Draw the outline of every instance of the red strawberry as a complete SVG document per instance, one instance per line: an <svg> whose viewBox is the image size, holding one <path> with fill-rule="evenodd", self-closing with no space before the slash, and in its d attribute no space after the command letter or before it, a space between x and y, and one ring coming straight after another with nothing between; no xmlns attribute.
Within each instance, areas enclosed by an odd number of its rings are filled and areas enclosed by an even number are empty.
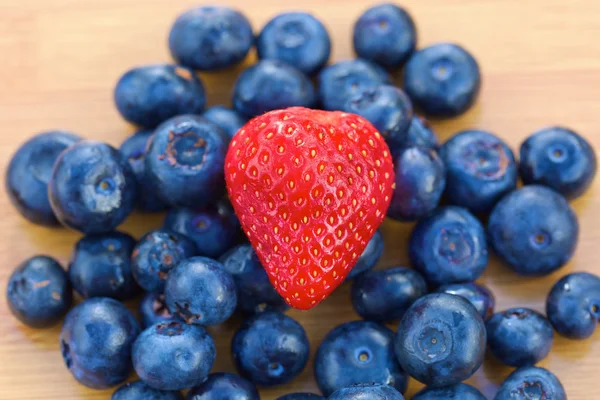
<svg viewBox="0 0 600 400"><path fill-rule="evenodd" d="M312 110L295 107L270 112L251 120L233 138L226 157L225 170L228 191L234 208L273 285L290 306L300 309L310 309L328 296L345 278L354 265L385 216L393 192L394 171L388 147L381 136L371 124L363 118L353 114Z"/></svg>

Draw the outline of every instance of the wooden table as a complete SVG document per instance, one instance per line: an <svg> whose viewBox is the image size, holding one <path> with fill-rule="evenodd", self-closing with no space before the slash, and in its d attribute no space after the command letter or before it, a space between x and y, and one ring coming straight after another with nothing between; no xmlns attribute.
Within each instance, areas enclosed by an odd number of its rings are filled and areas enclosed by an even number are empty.
<svg viewBox="0 0 600 400"><path fill-rule="evenodd" d="M120 74L131 66L170 60L166 44L167 30L177 14L198 2L190 0L0 0L0 152L4 167L19 144L37 132L51 128L63 128L117 145L134 130L118 116L112 102L112 89ZM418 22L420 46L440 41L460 42L478 58L483 72L483 91L477 106L462 118L434 124L443 141L463 128L489 129L506 139L515 149L529 133L547 124L564 124L582 133L600 151L600 2L593 0L405 0L405 4ZM0 297L0 399L109 399L111 391L93 391L78 385L64 367L58 348L59 327L38 331L24 327L10 316L3 293ZM570 264L550 277L535 280L520 278L493 260L482 279L496 294L499 309L524 305L542 311L546 294L554 282L563 274L581 269L600 273L600 177L590 191L572 204L580 217L581 235L578 251ZM50 254L66 264L78 233L40 228L24 221L11 207L3 190L0 194L0 288L4 292L8 275L20 261L37 253ZM541 364L560 376L571 400L597 398L600 357L600 333L581 343L556 337L551 355ZM325 22L334 39L332 61L352 57L351 32L353 21L371 2L355 0L304 0L301 7L313 12ZM345 285L313 311L288 313L302 323L310 336L313 353L326 333L340 322L356 319L349 302L349 285ZM386 251L381 267L406 264L406 241L412 225L385 222ZM297 2L288 0L228 1L246 12L257 31L270 17L283 10L298 9ZM497 386L511 371L490 359L470 381L492 399ZM229 103L231 83L243 67L226 73L203 75L211 104ZM229 350L230 336L238 321L211 330L217 340L219 358L213 371L233 371ZM284 393L315 390L311 362L301 376L289 385L262 391L263 399L273 399ZM136 235L159 226L163 217L134 215L122 229ZM421 386L412 380L408 398Z"/></svg>

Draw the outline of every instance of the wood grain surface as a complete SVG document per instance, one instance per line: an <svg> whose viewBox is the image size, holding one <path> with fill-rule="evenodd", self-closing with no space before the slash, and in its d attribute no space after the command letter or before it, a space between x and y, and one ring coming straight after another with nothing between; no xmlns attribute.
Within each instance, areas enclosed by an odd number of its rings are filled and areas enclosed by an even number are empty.
<svg viewBox="0 0 600 400"><path fill-rule="evenodd" d="M120 74L131 66L170 60L165 38L176 15L198 2L185 0L0 0L0 158L3 170L19 144L42 129L61 128L72 130L84 136L119 145L134 129L120 118L112 103L112 89ZM485 128L498 134L516 149L529 133L547 124L563 124L581 132L600 151L600 2L593 0L404 0L404 4L417 21L420 47L443 40L461 43L477 57L483 70L483 90L478 104L464 117L433 124L443 141L462 128ZM0 399L109 399L111 391L92 391L77 384L64 366L58 347L59 327L36 331L23 326L10 316L4 295L8 276L20 261L37 253L53 255L65 265L78 234L67 230L39 228L25 221L12 208L3 190L0 194L0 350ZM546 294L557 279L568 272L585 270L600 274L600 178L586 195L573 203L581 222L580 245L571 263L553 275L542 279L521 279L494 260L481 280L495 292L499 310L514 306L528 306L543 312ZM228 1L245 12L257 32L271 16L281 11L300 8L313 12L326 24L333 38L332 61L352 57L351 34L353 21L371 2L356 0L306 0L300 3L288 0ZM585 342L575 342L556 337L551 355L541 364L558 375L571 399L598 399L598 372L600 368L600 332ZM344 285L318 307L310 312L289 311L307 329L313 353L326 333L341 322L357 319L349 303L349 285ZM407 239L411 224L384 223L386 250L380 268L407 263ZM491 399L510 370L489 359L470 381ZM231 85L242 66L220 74L203 74L211 104L229 104ZM211 330L218 344L218 358L213 371L233 371L229 348L230 336L240 321L234 320ZM292 384L261 391L263 399L273 399L282 394L297 391L316 391L311 363ZM133 215L121 229L137 236L161 224L162 216ZM421 385L411 380L408 399Z"/></svg>

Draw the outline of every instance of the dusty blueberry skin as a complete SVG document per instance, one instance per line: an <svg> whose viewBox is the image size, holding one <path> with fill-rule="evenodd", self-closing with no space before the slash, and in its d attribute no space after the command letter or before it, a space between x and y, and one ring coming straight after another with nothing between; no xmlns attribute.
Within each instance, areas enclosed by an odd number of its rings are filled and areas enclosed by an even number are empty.
<svg viewBox="0 0 600 400"><path fill-rule="evenodd" d="M510 374L500 387L498 392L493 400L523 400L538 399L542 400L546 399L551 400L567 400L567 395L562 385L556 376L549 371L540 367L531 366L519 368Z"/></svg>
<svg viewBox="0 0 600 400"><path fill-rule="evenodd" d="M486 332L484 323L477 311L468 301L461 297L442 293L437 293L424 296L415 302L404 315L399 325L395 341L395 353L400 364L409 375L421 382L432 387L442 387L456 384L470 377L481 365L484 358L486 342Z"/></svg>
<svg viewBox="0 0 600 400"><path fill-rule="evenodd" d="M178 17L171 28L168 39L169 48L172 56L177 62L190 68L205 71L211 71L223 69L240 63L246 56L253 44L254 38L251 25L245 16L232 8L220 6L203 6L188 10Z"/></svg>
<svg viewBox="0 0 600 400"><path fill-rule="evenodd" d="M218 105L208 108L201 116L219 126L227 135L231 139L237 133L240 128L244 126L248 119L234 110L224 106Z"/></svg>
<svg viewBox="0 0 600 400"><path fill-rule="evenodd" d="M262 60L243 71L238 77L234 85L232 101L234 109L239 113L249 118L257 116L269 111L296 106L311 108L315 106L317 99L313 85L309 78L299 70L292 66L277 60Z"/></svg>
<svg viewBox="0 0 600 400"><path fill-rule="evenodd" d="M107 144L94 141L80 141L62 152L56 161L48 184L50 204L57 218L62 224L85 234L94 234L110 232L125 220L135 206L137 192L135 175L127 161L120 152Z"/></svg>
<svg viewBox="0 0 600 400"><path fill-rule="evenodd" d="M279 312L266 312L258 314L245 322L235 334L232 341L232 353L235 364L240 374L249 379L257 385L264 386L273 386L287 383L296 377L306 366L310 353L308 339L303 327L293 319Z"/></svg>
<svg viewBox="0 0 600 400"><path fill-rule="evenodd" d="M369 271L354 280L351 291L351 299L354 310L364 319L379 322L388 322L400 319L413 302L428 293L426 281L417 271L402 267L396 267L387 270Z"/></svg>
<svg viewBox="0 0 600 400"><path fill-rule="evenodd" d="M597 328L600 318L600 277L584 272L578 272L564 276L552 288L547 298L546 311L548 318L555 330L561 335L570 339L577 340L585 339L591 336Z"/></svg>
<svg viewBox="0 0 600 400"><path fill-rule="evenodd" d="M526 276L542 276L547 275L562 267L570 260L577 246L579 230L578 220L573 210L563 196L543 186L531 185L519 189L504 197L496 206L489 217L487 229L489 243L497 255L512 269L518 274Z"/></svg>
<svg viewBox="0 0 600 400"><path fill-rule="evenodd" d="M174 391L163 391L156 389L150 387L141 381L135 381L133 382L127 383L116 390L112 395L111 400L142 400L146 399L151 400L183 400L181 393Z"/></svg>
<svg viewBox="0 0 600 400"><path fill-rule="evenodd" d="M553 330L549 321L541 314L533 310L525 308L514 308L494 314L486 323L487 338L488 348L495 358L508 366L519 367L537 364L549 354L553 340Z"/></svg>
<svg viewBox="0 0 600 400"><path fill-rule="evenodd" d="M321 104L326 110L343 110L348 100L367 89L374 86L391 84L391 79L388 73L382 68L377 65L366 60L358 59L341 61L325 67L318 75L318 93Z"/></svg>
<svg viewBox="0 0 600 400"><path fill-rule="evenodd" d="M492 292L485 286L472 282L468 282L464 283L459 283L443 285L438 288L436 292L441 293L445 293L462 297L469 301L477 310L484 321L490 318L494 312L495 304L495 298Z"/></svg>
<svg viewBox="0 0 600 400"><path fill-rule="evenodd" d="M151 387L161 390L181 390L201 384L208 376L216 357L216 349L213 339L204 328L196 325L189 325L179 321L168 321L151 326L142 332L133 345L132 360L134 368L141 380Z"/></svg>
<svg viewBox="0 0 600 400"><path fill-rule="evenodd" d="M34 224L49 226L55 226L59 225L50 205L48 194L48 184L53 165L62 151L81 140L79 136L67 131L56 130L38 134L21 145L13 155L6 171L5 180L6 191L11 202L20 214Z"/></svg>
<svg viewBox="0 0 600 400"><path fill-rule="evenodd" d="M47 256L39 255L28 259L19 264L9 277L7 285L7 303L12 314L23 323L34 328L45 328L54 325L60 321L72 305L72 289L66 273L56 260Z"/></svg>
<svg viewBox="0 0 600 400"><path fill-rule="evenodd" d="M517 165L512 150L498 137L488 132L475 130L469 130L458 133L441 146L439 153L447 169L447 186L446 195L450 203L456 205L467 208L474 213L489 213L497 202L505 195L516 188L518 176Z"/></svg>
<svg viewBox="0 0 600 400"><path fill-rule="evenodd" d="M412 18L406 10L393 4L388 3L374 6L365 11L356 22L353 29L353 46L358 57L369 60L387 68L396 68L401 67L415 50L417 39L416 27Z"/></svg>
<svg viewBox="0 0 600 400"><path fill-rule="evenodd" d="M437 136L430 124L426 119L417 115L414 115L405 138L402 144L402 147L413 146L418 146L438 150L439 146L439 141ZM390 151L394 154L397 149L390 147Z"/></svg>
<svg viewBox="0 0 600 400"><path fill-rule="evenodd" d="M446 168L435 150L418 147L405 147L396 153L394 157L395 179L395 186L390 205L387 212L387 216L393 219L406 222L418 220L429 215L437 208L446 185Z"/></svg>
<svg viewBox="0 0 600 400"><path fill-rule="evenodd" d="M60 347L65 364L75 379L85 386L96 389L104 389L120 384L128 378L132 367L131 358L131 352L132 346L140 331L138 323L133 315L123 304L113 299L105 298L94 298L85 301L73 308L66 316L60 335Z"/></svg>
<svg viewBox="0 0 600 400"><path fill-rule="evenodd" d="M372 269L373 269L383 254L384 248L384 239L380 229L378 229L368 243L365 249L352 269L347 276L345 280L351 280Z"/></svg>
<svg viewBox="0 0 600 400"><path fill-rule="evenodd" d="M519 171L524 184L537 184L547 186L562 194L569 199L577 198L587 190L595 175L597 168L597 160L593 147L582 137L572 130L561 127L548 127L535 132L522 143L520 150L520 158Z"/></svg>
<svg viewBox="0 0 600 400"><path fill-rule="evenodd" d="M394 354L394 332L387 327L371 321L354 321L340 325L329 332L320 345L315 356L314 367L315 378L320 391L327 396L339 389L360 383L375 383L388 385L403 393L407 389L408 376L402 369L396 360Z"/></svg>
<svg viewBox="0 0 600 400"><path fill-rule="evenodd" d="M285 395L278 398L275 400L326 400L325 397L318 395L310 393L301 392L299 393L294 393Z"/></svg>
<svg viewBox="0 0 600 400"><path fill-rule="evenodd" d="M409 256L413 266L421 273L430 284L437 286L444 284L474 281L483 273L487 266L489 258L484 228L480 222L465 209L453 206L440 207L430 216L420 221L412 231L409 243Z"/></svg>
<svg viewBox="0 0 600 400"><path fill-rule="evenodd" d="M480 70L477 62L470 53L458 45L449 43L439 43L417 51L409 59L404 68L404 87L407 93L416 105L427 114L436 117L454 117L466 112L474 103L480 90L481 84Z"/></svg>
<svg viewBox="0 0 600 400"><path fill-rule="evenodd" d="M270 282L267 274L264 269L251 245L247 244L242 244L233 248L223 255L220 260L225 270L231 274L234 280L237 289L238 309L247 314L253 314L266 311L285 311L289 308L284 299L279 295Z"/></svg>
<svg viewBox="0 0 600 400"><path fill-rule="evenodd" d="M337 390L332 395L328 397L328 400L404 400L402 394L392 387L384 384L370 383L365 383L363 384L359 384Z"/></svg>
<svg viewBox="0 0 600 400"><path fill-rule="evenodd" d="M469 385L460 383L455 385L443 388L424 388L413 396L412 400L487 400L480 391Z"/></svg>
<svg viewBox="0 0 600 400"><path fill-rule="evenodd" d="M224 162L229 140L224 132L215 124L199 116L183 115L172 118L166 121L155 130L153 137L147 148L146 156L144 160L149 182L162 200L174 207L203 207L216 201L222 196L224 189Z"/></svg>
<svg viewBox="0 0 600 400"><path fill-rule="evenodd" d="M187 395L186 400L261 400L257 390L253 384L244 378L238 375L230 373L214 373L209 375L207 379L201 384L191 389Z"/></svg>
<svg viewBox="0 0 600 400"><path fill-rule="evenodd" d="M143 212L157 212L165 210L167 207L166 203L157 196L153 187L150 182L146 173L145 164L144 160L148 141L152 138L153 131L149 130L140 130L126 139L121 145L119 150L129 163L137 181L137 191L138 195L136 205L138 209Z"/></svg>
<svg viewBox="0 0 600 400"><path fill-rule="evenodd" d="M259 59L267 59L278 60L294 66L307 75L315 75L328 61L331 49L331 42L329 34L323 24L311 14L304 12L288 12L277 15L266 24L256 39L256 47Z"/></svg>
<svg viewBox="0 0 600 400"><path fill-rule="evenodd" d="M163 293L155 292L145 293L139 305L139 313L141 317L142 325L143 329L161 322L178 320L179 318L171 314L165 302L165 297Z"/></svg>
<svg viewBox="0 0 600 400"><path fill-rule="evenodd" d="M136 245L131 256L131 270L136 281L146 292L162 292L165 286L165 282L169 272L173 268L183 260L197 255L197 250L193 241L185 236L174 232L159 229L149 232L142 236Z"/></svg>

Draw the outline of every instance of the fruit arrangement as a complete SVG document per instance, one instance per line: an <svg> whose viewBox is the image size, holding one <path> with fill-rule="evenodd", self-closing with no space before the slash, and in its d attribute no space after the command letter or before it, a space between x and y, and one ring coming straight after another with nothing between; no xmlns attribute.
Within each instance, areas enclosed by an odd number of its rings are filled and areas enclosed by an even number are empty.
<svg viewBox="0 0 600 400"><path fill-rule="evenodd" d="M580 225L569 201L584 194L598 169L595 151L581 135L559 125L538 130L522 143L518 157L500 137L483 130L464 130L441 144L424 117L447 118L463 114L474 104L481 89L481 72L475 57L458 44L442 43L418 49L416 25L408 11L391 3L370 7L355 22L352 39L357 59L329 63L332 42L324 25L310 13L290 12L277 15L254 37L252 26L241 12L223 6L203 6L185 12L174 22L167 40L175 64L155 64L129 69L116 84L113 100L122 118L140 128L118 148L64 131L43 132L23 144L10 160L4 183L15 209L32 223L50 227L62 225L85 234L75 245L67 271L53 258L37 254L22 262L10 276L6 290L10 311L25 325L42 329L62 322L59 346L66 368L80 384L95 389L114 388L112 400L162 400L187 399L259 400L258 388L290 383L306 368L310 357L309 337L301 324L285 313L291 307L309 312L346 281L351 283L351 304L361 319L332 327L316 351L313 369L320 394L292 393L277 400L403 400L411 378L426 385L413 399L486 399L479 389L463 383L481 367L487 352L500 363L514 368L493 399L568 399L558 376L536 365L549 354L555 333L576 341L591 337L600 319L600 277L582 271L562 276L548 295L545 315L522 306L496 312L493 292L476 281L485 271L492 252L517 274L528 277L546 276L562 268L576 252ZM255 46L259 61L242 72L232 86L232 105L206 108L206 91L197 71L219 71L240 63ZM374 270L385 246L380 226L385 218L416 223L406 247L412 265ZM163 226L137 239L116 229L135 209L147 213L166 212ZM235 314L244 318L231 339L231 355L218 351L209 327L229 322ZM211 371L217 357L232 357L239 374ZM122 302L139 298L140 322ZM133 370L140 380L125 383ZM402 70L401 86L391 76Z"/></svg>

